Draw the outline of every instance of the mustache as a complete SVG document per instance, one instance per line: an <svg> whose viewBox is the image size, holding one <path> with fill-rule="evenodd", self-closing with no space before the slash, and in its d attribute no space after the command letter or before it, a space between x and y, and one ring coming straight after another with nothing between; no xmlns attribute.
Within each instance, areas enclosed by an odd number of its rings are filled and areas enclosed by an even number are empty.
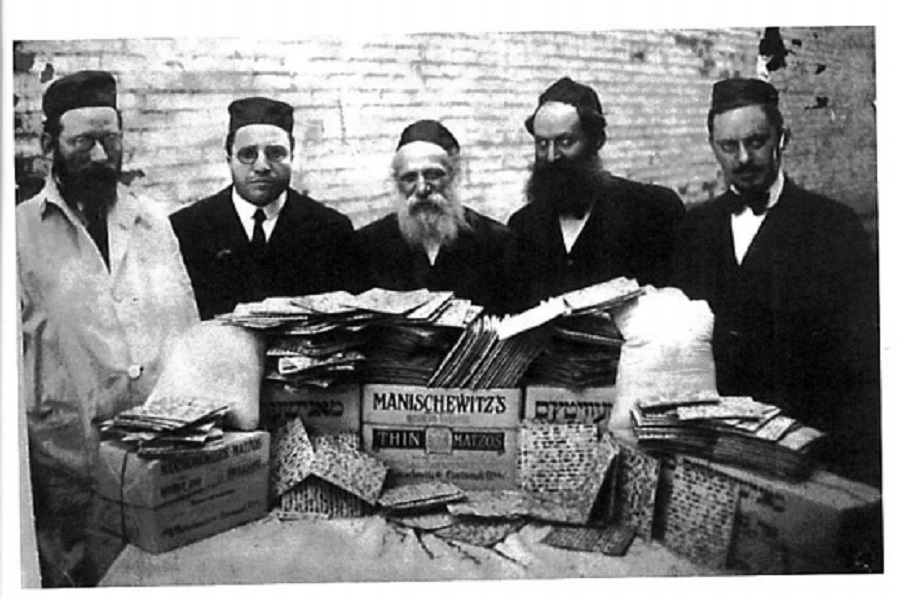
<svg viewBox="0 0 899 599"><path fill-rule="evenodd" d="M62 166L55 168L58 175L68 183L76 185L96 185L113 184L118 182L119 174L119 170L112 166L92 165L75 171L70 170Z"/></svg>
<svg viewBox="0 0 899 599"><path fill-rule="evenodd" d="M94 181L102 183L112 183L118 181L118 173L116 169L112 167L102 166L91 166L84 169L78 174L79 178L88 181Z"/></svg>
<svg viewBox="0 0 899 599"><path fill-rule="evenodd" d="M553 162L534 162L531 167L532 172L538 174L557 174L564 175L579 174L584 172L584 167L583 163L578 162L566 159L559 159Z"/></svg>
<svg viewBox="0 0 899 599"><path fill-rule="evenodd" d="M746 165L744 166L738 166L732 169L731 172L736 175L739 175L759 172L764 169L754 165Z"/></svg>
<svg viewBox="0 0 899 599"><path fill-rule="evenodd" d="M438 192L433 192L429 195L425 197L416 196L414 192L407 196L406 201L408 212L413 215L422 212L437 212L442 213L448 210L451 202L449 198Z"/></svg>

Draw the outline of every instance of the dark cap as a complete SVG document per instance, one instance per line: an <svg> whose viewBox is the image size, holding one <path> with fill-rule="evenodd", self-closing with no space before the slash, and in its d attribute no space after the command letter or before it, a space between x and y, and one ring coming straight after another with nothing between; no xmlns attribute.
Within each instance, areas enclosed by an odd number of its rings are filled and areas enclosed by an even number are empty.
<svg viewBox="0 0 899 599"><path fill-rule="evenodd" d="M533 123L537 110L548 102L558 102L568 104L576 108L579 115L582 120L594 122L601 121L603 127L605 123L598 94L590 87L574 81L568 77L563 77L554 83L539 96L538 105L533 114L526 119L525 126L529 133L533 134Z"/></svg>
<svg viewBox="0 0 899 599"><path fill-rule="evenodd" d="M458 153L460 148L456 139L449 130L437 121L431 120L420 120L405 128L401 135L400 141L397 146L397 151L403 146L412 142L421 141L432 143L442 147L448 154L452 155Z"/></svg>
<svg viewBox="0 0 899 599"><path fill-rule="evenodd" d="M110 73L103 71L84 70L61 78L53 82L46 91L43 98L43 112L48 120L56 120L69 110L88 107L107 107L116 108L116 81Z"/></svg>
<svg viewBox="0 0 899 599"><path fill-rule="evenodd" d="M234 133L243 126L257 124L264 124L273 125L283 129L292 136L294 123L292 107L286 103L262 97L252 97L237 100L231 103L228 108L230 116L229 133Z"/></svg>
<svg viewBox="0 0 899 599"><path fill-rule="evenodd" d="M713 85L711 113L718 114L737 108L753 105L770 105L774 107L778 107L778 91L769 83L760 79L738 78L720 80Z"/></svg>

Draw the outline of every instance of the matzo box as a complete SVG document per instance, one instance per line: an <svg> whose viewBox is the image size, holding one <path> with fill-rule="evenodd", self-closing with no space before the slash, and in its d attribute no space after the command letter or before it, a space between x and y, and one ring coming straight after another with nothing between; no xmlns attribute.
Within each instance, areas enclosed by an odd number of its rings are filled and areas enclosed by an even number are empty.
<svg viewBox="0 0 899 599"><path fill-rule="evenodd" d="M524 419L543 422L597 424L602 431L607 430L608 420L615 400L616 386L592 387L579 390L556 387L535 385L526 387L524 393Z"/></svg>
<svg viewBox="0 0 899 599"><path fill-rule="evenodd" d="M462 425L433 425L409 426L394 424L363 424L363 441L366 451L385 462L389 467L388 484L420 482L439 480L453 483L464 489L517 489L516 471L518 436L518 429L478 428Z"/></svg>
<svg viewBox="0 0 899 599"><path fill-rule="evenodd" d="M433 425L462 426L492 428L513 428L519 426L522 391L518 389L479 389L475 390L382 384L363 385L362 400L362 424Z"/></svg>
<svg viewBox="0 0 899 599"><path fill-rule="evenodd" d="M139 457L125 445L112 441L105 441L100 444L97 478L98 492L102 497L132 505L152 508L173 501L210 489L227 482L238 482L259 472L268 472L270 453L270 434L264 431L240 432L224 432L222 446L206 451L200 451L177 457L153 459L144 459Z"/></svg>
<svg viewBox="0 0 899 599"><path fill-rule="evenodd" d="M135 545L151 553L165 552L214 535L263 517L267 512L268 469L257 469L250 475L234 478L214 487L153 508L129 504L103 497L97 499L96 525L101 534L109 535Z"/></svg>
<svg viewBox="0 0 899 599"><path fill-rule="evenodd" d="M268 428L287 418L300 417L309 434L333 434L347 432L359 434L361 411L360 404L361 386L357 384L338 385L328 389L320 389L308 387L297 387L274 381L265 380L261 386L260 407L263 424Z"/></svg>
<svg viewBox="0 0 899 599"><path fill-rule="evenodd" d="M732 535L726 564L729 569L755 574L830 573L882 571L883 561L882 496L875 488L843 478L823 470L815 471L806 481L790 482L692 457L679 457L675 460L664 460L662 469L687 468L693 477L722 477L734 485L737 493Z"/></svg>

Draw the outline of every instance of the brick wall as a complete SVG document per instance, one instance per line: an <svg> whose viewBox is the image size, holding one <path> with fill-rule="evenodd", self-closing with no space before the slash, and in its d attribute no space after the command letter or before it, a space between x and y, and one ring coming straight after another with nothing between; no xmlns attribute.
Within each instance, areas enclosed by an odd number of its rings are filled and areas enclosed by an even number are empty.
<svg viewBox="0 0 899 599"><path fill-rule="evenodd" d="M616 174L673 187L687 203L702 201L721 189L719 170L707 145L705 119L712 83L720 77L756 74L763 29L726 29L524 33L451 33L286 40L238 39L162 39L22 41L14 43L14 76L17 198L33 195L48 165L40 155L40 97L51 80L83 68L103 68L117 75L126 133L125 169L129 183L171 211L217 190L230 182L222 147L227 120L227 105L237 97L259 94L274 96L296 106L297 154L294 185L350 215L358 227L390 209L389 162L403 126L425 117L443 120L459 139L467 159L465 195L467 204L503 221L523 203L522 190L532 156L531 139L522 125L542 90L563 74L597 87L609 122L609 143L602 152L606 166ZM786 66L771 70L771 79L784 93L784 110L797 135L787 150L788 171L802 184L853 205L867 220L870 230L876 230L873 28L780 29Z"/></svg>

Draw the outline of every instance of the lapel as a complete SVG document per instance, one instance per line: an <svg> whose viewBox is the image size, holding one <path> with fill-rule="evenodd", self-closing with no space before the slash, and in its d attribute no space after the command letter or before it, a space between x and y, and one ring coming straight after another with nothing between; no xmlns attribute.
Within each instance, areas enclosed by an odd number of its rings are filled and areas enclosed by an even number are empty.
<svg viewBox="0 0 899 599"><path fill-rule="evenodd" d="M537 225L531 233L533 236L537 237L535 247L547 249L547 257L558 257L559 262L563 263L568 253L566 250L558 217L547 207L541 207L537 209ZM578 239L579 243L587 228L586 224ZM572 252L577 247L577 243L572 248Z"/></svg>
<svg viewBox="0 0 899 599"><path fill-rule="evenodd" d="M622 234L626 225L626 215L623 210L625 198L622 198L622 188L612 178L603 187L600 197L598 197L588 218L570 253L574 259L582 255L589 258L594 264L592 271L603 273L608 272L612 258L612 250L620 245ZM557 221L555 230L559 231L559 226Z"/></svg>
<svg viewBox="0 0 899 599"><path fill-rule="evenodd" d="M716 200L713 222L710 233L716 237L711 247L715 256L724 262L725 267L732 269L741 268L746 262L749 252L745 255L742 264L738 264L735 253L732 219L732 213L729 207L731 203L728 191Z"/></svg>
<svg viewBox="0 0 899 599"><path fill-rule="evenodd" d="M214 197L207 216L210 220L210 228L213 233L213 238L209 240L214 246L215 256L222 257L225 252L235 253L242 252L249 246L249 241L231 200L232 187L230 186Z"/></svg>
<svg viewBox="0 0 899 599"><path fill-rule="evenodd" d="M96 245L87 230L83 217L73 210L63 198L54 179L50 176L45 184L45 197L41 210L42 218L51 204L58 209L70 228L78 246L92 248L97 267L106 275L117 272L123 260L130 238L131 227L138 212L132 196L123 186L119 185L117 201L107 216L107 231L109 246L110 265L108 269Z"/></svg>
<svg viewBox="0 0 899 599"><path fill-rule="evenodd" d="M141 215L138 206L136 198L127 189L119 185L117 201L107 217L107 223L109 247L110 271L115 279L122 269L127 251L132 242L135 233L136 227L149 225Z"/></svg>
<svg viewBox="0 0 899 599"><path fill-rule="evenodd" d="M290 248L304 245L308 241L315 238L317 222L311 216L311 200L288 187L285 203L279 215L278 220L269 239L269 247L270 251L275 248Z"/></svg>
<svg viewBox="0 0 899 599"><path fill-rule="evenodd" d="M422 247L410 248L413 271L417 279L421 279L421 273L437 272L441 277L449 273L457 274L461 271L472 269L471 276L476 278L476 272L485 265L479 263L486 255L492 259L497 259L501 257L490 255L489 251L488 240L480 234L479 217L471 209L464 207L464 214L465 220L471 228L466 230L460 230L457 239L451 244L440 248L433 266L430 265L426 250Z"/></svg>
<svg viewBox="0 0 899 599"><path fill-rule="evenodd" d="M792 236L791 230L794 219L794 210L796 206L793 186L787 178L780 197L776 205L769 211L752 241L743 260L742 267L748 269L757 269L770 264L789 251L787 246ZM731 239L731 248L733 243Z"/></svg>

